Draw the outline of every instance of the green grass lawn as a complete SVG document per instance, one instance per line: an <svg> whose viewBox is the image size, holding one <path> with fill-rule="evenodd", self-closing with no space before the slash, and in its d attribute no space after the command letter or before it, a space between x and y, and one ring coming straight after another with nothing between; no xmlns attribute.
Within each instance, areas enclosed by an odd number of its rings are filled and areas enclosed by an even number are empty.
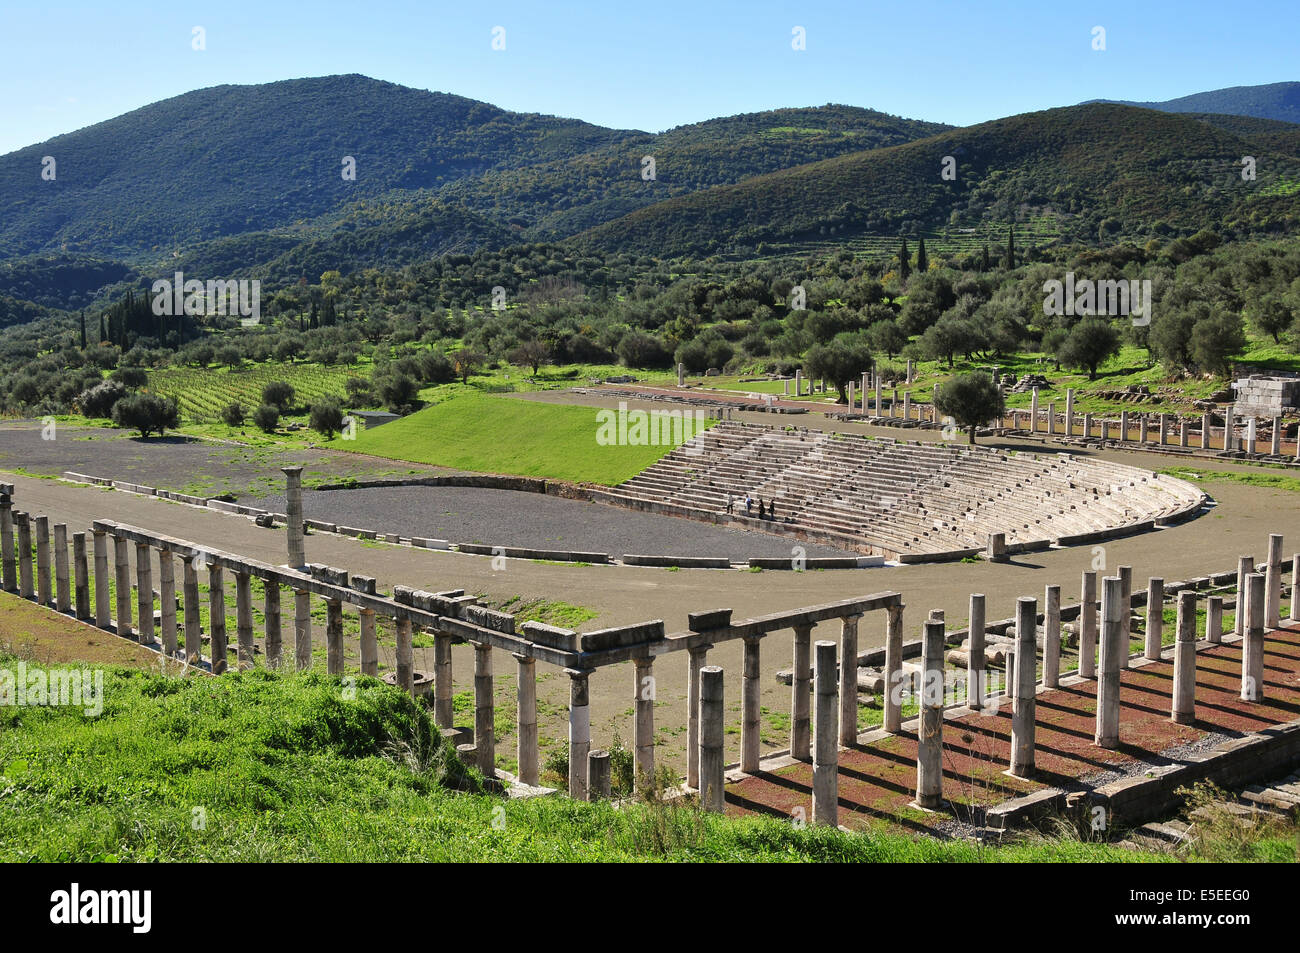
<svg viewBox="0 0 1300 953"><path fill-rule="evenodd" d="M635 446L598 444L598 416L595 408L533 402L490 395L461 393L402 419L358 434L354 440L335 439L325 446L396 459L482 472L541 477L611 485L624 481L649 466L672 449L670 444Z"/></svg>

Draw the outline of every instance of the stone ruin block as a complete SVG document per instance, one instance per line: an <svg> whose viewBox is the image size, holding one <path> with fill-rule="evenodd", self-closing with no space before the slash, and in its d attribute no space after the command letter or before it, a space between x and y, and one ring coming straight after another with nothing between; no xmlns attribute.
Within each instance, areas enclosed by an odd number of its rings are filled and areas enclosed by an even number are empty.
<svg viewBox="0 0 1300 953"><path fill-rule="evenodd" d="M733 609L727 608L688 614L688 628L694 632L699 632L722 628L730 626Z"/></svg>
<svg viewBox="0 0 1300 953"><path fill-rule="evenodd" d="M591 652L621 648L661 640L665 637L665 627L662 619L642 623L593 631L582 635L580 640L582 652Z"/></svg>
<svg viewBox="0 0 1300 953"><path fill-rule="evenodd" d="M573 630L533 621L529 621L522 624L522 634L531 642L551 648L572 652L577 651L577 633Z"/></svg>
<svg viewBox="0 0 1300 953"><path fill-rule="evenodd" d="M466 605L463 610L463 617L465 621L495 631L511 635L515 634L515 618L511 614L477 605Z"/></svg>

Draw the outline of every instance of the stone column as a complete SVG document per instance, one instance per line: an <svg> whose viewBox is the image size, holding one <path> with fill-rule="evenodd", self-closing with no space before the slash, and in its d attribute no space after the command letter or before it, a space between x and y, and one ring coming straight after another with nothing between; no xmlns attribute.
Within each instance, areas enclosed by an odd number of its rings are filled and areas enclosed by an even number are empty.
<svg viewBox="0 0 1300 953"><path fill-rule="evenodd" d="M1245 623L1242 651L1241 699L1254 702L1264 700L1264 616L1266 581L1264 574L1252 573L1247 576Z"/></svg>
<svg viewBox="0 0 1300 953"><path fill-rule="evenodd" d="M986 599L984 594L971 594L969 602L969 622L967 676L968 707L974 710L981 710L985 705L986 671L985 653L986 619Z"/></svg>
<svg viewBox="0 0 1300 953"><path fill-rule="evenodd" d="M1239 556L1237 579L1237 588L1236 607L1234 619L1234 634L1239 637L1243 636L1244 630L1245 607L1247 595L1247 577L1255 570L1253 556Z"/></svg>
<svg viewBox="0 0 1300 953"><path fill-rule="evenodd" d="M789 383L789 379L785 379L782 381L783 385L783 396L789 396L790 392Z"/></svg>
<svg viewBox="0 0 1300 953"><path fill-rule="evenodd" d="M1084 678L1092 678L1096 677L1097 627L1097 573L1093 571L1083 571L1081 583L1081 607L1079 619L1079 675Z"/></svg>
<svg viewBox="0 0 1300 953"><path fill-rule="evenodd" d="M85 621L91 619L89 576L89 568L87 555L86 536L84 532L73 533L73 563L76 618Z"/></svg>
<svg viewBox="0 0 1300 953"><path fill-rule="evenodd" d="M452 728L454 719L453 702L453 686L452 635L435 630L435 661L434 666L435 684L434 688L435 702L435 722L440 728Z"/></svg>
<svg viewBox="0 0 1300 953"><path fill-rule="evenodd" d="M18 566L21 597L27 599L36 599L36 593L33 578L32 551L32 533L30 516L24 512L15 512L14 518L17 529Z"/></svg>
<svg viewBox="0 0 1300 953"><path fill-rule="evenodd" d="M110 594L110 579L108 565L107 532L92 529L95 585L95 625L102 629L106 629L111 625Z"/></svg>
<svg viewBox="0 0 1300 953"><path fill-rule="evenodd" d="M271 670L280 670L283 663L281 604L281 587L278 581L267 579L264 582L264 610L265 632L264 636L265 664ZM374 671L366 674L376 674Z"/></svg>
<svg viewBox="0 0 1300 953"><path fill-rule="evenodd" d="M14 523L11 496L7 493L0 493L0 579L4 590L10 592L17 591L17 565L14 541Z"/></svg>
<svg viewBox="0 0 1300 953"><path fill-rule="evenodd" d="M301 476L303 467L283 467L286 478L286 499L288 566L299 570L306 566Z"/></svg>
<svg viewBox="0 0 1300 953"><path fill-rule="evenodd" d="M633 658L634 672L634 782L637 791L641 791L653 786L654 772L654 718L655 680L653 674L653 658Z"/></svg>
<svg viewBox="0 0 1300 953"><path fill-rule="evenodd" d="M803 391L802 382L803 381L801 369L796 369L795 378L795 396L802 396Z"/></svg>
<svg viewBox="0 0 1300 953"><path fill-rule="evenodd" d="M412 624L409 618L400 617L395 621L396 637L395 661L396 685L408 694L414 695L413 642Z"/></svg>
<svg viewBox="0 0 1300 953"><path fill-rule="evenodd" d="M677 386L684 386L685 369L684 364L679 362L677 365Z"/></svg>
<svg viewBox="0 0 1300 953"><path fill-rule="evenodd" d="M1045 688L1056 688L1059 684L1061 641L1061 621L1060 600L1061 590L1059 585L1049 585L1045 588L1043 636L1043 684Z"/></svg>
<svg viewBox="0 0 1300 953"><path fill-rule="evenodd" d="M924 809L933 810L940 808L942 803L943 670L944 622L930 618L925 624L922 648L922 679L920 712L917 741L917 790L916 803Z"/></svg>
<svg viewBox="0 0 1300 953"><path fill-rule="evenodd" d="M343 645L343 609L341 600L331 598L326 600L327 613L326 618L326 633L327 674L343 674L344 670Z"/></svg>
<svg viewBox="0 0 1300 953"><path fill-rule="evenodd" d="M378 676L378 653L376 619L375 610L362 607L359 611L360 627L360 667L363 675Z"/></svg>
<svg viewBox="0 0 1300 953"><path fill-rule="evenodd" d="M588 753L588 773L590 788L590 801L607 800L612 796L612 784L610 760L609 752L602 750L593 750Z"/></svg>
<svg viewBox="0 0 1300 953"><path fill-rule="evenodd" d="M1073 436L1074 430L1074 390L1071 388L1067 388L1066 393L1065 426L1065 432L1066 436Z"/></svg>
<svg viewBox="0 0 1300 953"><path fill-rule="evenodd" d="M1122 410L1120 416L1120 434L1119 439L1121 443L1129 441L1129 412L1126 410Z"/></svg>
<svg viewBox="0 0 1300 953"><path fill-rule="evenodd" d="M886 611L885 682L885 695L883 713L883 727L887 732L898 733L901 729L902 685L904 674L902 669L903 625L903 606L891 606Z"/></svg>
<svg viewBox="0 0 1300 953"><path fill-rule="evenodd" d="M1149 432L1149 428L1148 419L1146 414L1142 414L1139 419L1139 442L1144 444L1148 442Z"/></svg>
<svg viewBox="0 0 1300 953"><path fill-rule="evenodd" d="M1121 614L1122 639L1120 649L1121 649L1119 662L1121 669L1126 670L1130 667L1131 643L1132 589L1132 566L1120 566L1118 570L1122 585L1123 610Z"/></svg>
<svg viewBox="0 0 1300 953"><path fill-rule="evenodd" d="M1295 553L1292 558L1291 589L1289 623L1294 624L1300 624L1300 553Z"/></svg>
<svg viewBox="0 0 1300 953"><path fill-rule="evenodd" d="M1055 435L1055 401L1049 401L1047 405L1046 432L1049 435Z"/></svg>
<svg viewBox="0 0 1300 953"><path fill-rule="evenodd" d="M816 701L815 746L813 776L813 820L815 824L835 827L838 823L838 741L839 737L836 644L829 640L818 640L816 644ZM844 660L843 664L847 667L850 661ZM856 696L856 683L852 694Z"/></svg>
<svg viewBox="0 0 1300 953"><path fill-rule="evenodd" d="M243 671L253 667L255 659L251 586L251 575L247 572L236 571L236 623L237 645L237 669Z"/></svg>
<svg viewBox="0 0 1300 953"><path fill-rule="evenodd" d="M761 712L760 654L761 636L743 638L741 746L740 768L744 772L753 774L759 770L760 760Z"/></svg>
<svg viewBox="0 0 1300 953"><path fill-rule="evenodd" d="M1282 416L1273 416L1270 449L1270 454L1275 456L1280 455L1281 451Z"/></svg>
<svg viewBox="0 0 1300 953"><path fill-rule="evenodd" d="M1211 418L1209 413L1202 413L1201 440L1201 448L1206 450L1210 449L1211 427Z"/></svg>
<svg viewBox="0 0 1300 953"><path fill-rule="evenodd" d="M128 544L125 538L114 536L115 575L117 620L116 625L116 633L127 638L133 638L131 623L132 610L131 606L132 586L131 582Z"/></svg>
<svg viewBox="0 0 1300 953"><path fill-rule="evenodd" d="M532 786L539 785L539 760L536 679L536 661L524 655L514 654L517 665L517 744L518 778L521 783Z"/></svg>
<svg viewBox="0 0 1300 953"><path fill-rule="evenodd" d="M687 768L687 787L698 790L699 784L700 733L699 717L700 681L700 672L706 663L709 646L699 646L688 649L688 687ZM742 749L745 741L742 736Z"/></svg>
<svg viewBox="0 0 1300 953"><path fill-rule="evenodd" d="M294 595L295 668L299 671L309 670L312 665L312 649L311 594L309 590L295 589Z"/></svg>
<svg viewBox="0 0 1300 953"><path fill-rule="evenodd" d="M1209 596L1207 600L1206 617L1206 641L1212 644L1218 644L1222 642L1223 629L1222 622L1223 596Z"/></svg>
<svg viewBox="0 0 1300 953"><path fill-rule="evenodd" d="M905 391L903 397L903 420L911 420L911 396L910 391Z"/></svg>
<svg viewBox="0 0 1300 953"><path fill-rule="evenodd" d="M151 645L155 643L154 632L152 567L151 547L145 543L136 543L137 604L138 610L138 619L137 640L143 645Z"/></svg>
<svg viewBox="0 0 1300 953"><path fill-rule="evenodd" d="M1038 387L1033 387L1031 394L1031 401L1029 427L1029 432L1034 433L1038 432L1039 401L1039 396Z"/></svg>
<svg viewBox="0 0 1300 953"><path fill-rule="evenodd" d="M875 416L878 417L882 416L882 392L881 382L878 374L874 381L875 411Z"/></svg>
<svg viewBox="0 0 1300 953"><path fill-rule="evenodd" d="M71 593L66 524L59 523L53 526L53 552L55 583L55 605L57 610L63 614L71 611Z"/></svg>
<svg viewBox="0 0 1300 953"><path fill-rule="evenodd" d="M1188 423L1185 417L1180 419L1179 426L1179 446L1185 448L1189 448L1189 430Z"/></svg>
<svg viewBox="0 0 1300 953"><path fill-rule="evenodd" d="M1083 416L1083 435L1086 439L1091 437L1092 427L1093 422L1091 413L1085 413Z"/></svg>
<svg viewBox="0 0 1300 953"><path fill-rule="evenodd" d="M699 798L702 809L711 812L722 813L725 807L724 757L723 752L724 720L724 698L723 669L717 666L703 666L700 671L700 690L699 703L701 726L698 775L699 779Z"/></svg>
<svg viewBox="0 0 1300 953"><path fill-rule="evenodd" d="M839 744L849 746L856 744L858 732L858 692L857 688L858 626L861 615L850 615L841 618L840 669L839 673L840 679Z"/></svg>
<svg viewBox="0 0 1300 953"><path fill-rule="evenodd" d="M849 381L847 387L847 413L851 414L854 412L855 398L855 384L853 381Z"/></svg>
<svg viewBox="0 0 1300 953"><path fill-rule="evenodd" d="M1161 657L1161 652L1163 637L1163 616L1164 582L1163 578L1153 577L1149 579L1146 612L1146 627L1144 643L1144 658L1158 661Z"/></svg>
<svg viewBox="0 0 1300 953"><path fill-rule="evenodd" d="M162 547L159 551L160 632L163 654L170 658L176 655L178 646L177 607L173 552Z"/></svg>
<svg viewBox="0 0 1300 953"><path fill-rule="evenodd" d="M863 372L861 379L861 386L860 390L861 400L861 411L864 416L868 413L868 402L869 384L870 372Z"/></svg>
<svg viewBox="0 0 1300 953"><path fill-rule="evenodd" d="M889 415L890 419L897 417L897 409L899 405L899 400L898 389L896 386L892 388L892 396Z"/></svg>
<svg viewBox="0 0 1300 953"><path fill-rule="evenodd" d="M906 364L906 384L911 385L914 379L914 368L912 359L908 358Z"/></svg>
<svg viewBox="0 0 1300 953"><path fill-rule="evenodd" d="M1223 447L1226 452L1235 449L1236 444L1235 435L1235 428L1232 407L1228 406L1225 410L1224 415L1225 419Z"/></svg>
<svg viewBox="0 0 1300 953"><path fill-rule="evenodd" d="M1007 560L1006 543L1006 537L1005 533L989 533L988 540L986 555L991 562L1003 562Z"/></svg>
<svg viewBox="0 0 1300 953"><path fill-rule="evenodd" d="M1117 576L1104 578L1101 618L1101 642L1100 675L1097 690L1095 744L1103 748L1114 749L1119 747L1120 663L1124 637L1123 620L1123 581Z"/></svg>
<svg viewBox="0 0 1300 953"><path fill-rule="evenodd" d="M589 670L565 669L570 678L569 732L569 794L572 798L585 801L588 797L587 758L590 748ZM719 700L718 708L719 764L721 761L721 704ZM720 681L721 669L716 669ZM701 760L705 756L702 747Z"/></svg>
<svg viewBox="0 0 1300 953"><path fill-rule="evenodd" d="M1036 683L1035 660L1037 603L1033 598L1022 597L1017 600L1015 684L1015 708L1013 713L1010 774L1021 777L1031 777L1035 768L1035 751Z"/></svg>
<svg viewBox="0 0 1300 953"><path fill-rule="evenodd" d="M191 664L198 664L201 658L200 601L198 578L193 556L182 556L183 572L183 600L185 653L187 662Z"/></svg>
<svg viewBox="0 0 1300 953"><path fill-rule="evenodd" d="M473 643L475 658L474 693L475 704L474 741L479 759L479 767L486 777L495 777L495 720L492 651L490 643Z"/></svg>
<svg viewBox="0 0 1300 953"><path fill-rule="evenodd" d="M48 516L38 514L35 518L37 585L37 600L40 605L49 606L54 605L51 571L51 550L50 529Z"/></svg>
<svg viewBox="0 0 1300 953"><path fill-rule="evenodd" d="M222 674L227 670L228 664L223 568L219 563L214 562L208 565L209 581L209 625L211 668L213 674Z"/></svg>
<svg viewBox="0 0 1300 953"><path fill-rule="evenodd" d="M810 658L812 625L803 624L794 626L793 655L792 701L790 756L796 760L811 761L811 738L810 709L811 681Z"/></svg>
<svg viewBox="0 0 1300 953"><path fill-rule="evenodd" d="M1283 536L1279 534L1269 534L1268 560L1266 566L1266 598L1264 616L1264 626L1269 629L1279 628L1281 618L1280 609L1282 584Z"/></svg>
<svg viewBox="0 0 1300 953"><path fill-rule="evenodd" d="M1159 413L1159 445L1162 447L1166 445L1168 432L1168 421L1167 414L1163 413Z"/></svg>
<svg viewBox="0 0 1300 953"><path fill-rule="evenodd" d="M1180 724L1191 724L1195 721L1194 704L1196 665L1196 606L1197 598L1195 590L1183 590L1178 593L1173 693L1171 715L1171 720Z"/></svg>
<svg viewBox="0 0 1300 953"><path fill-rule="evenodd" d="M1256 453L1257 447L1257 418L1251 416L1247 418L1247 427L1245 448L1246 452L1252 455Z"/></svg>

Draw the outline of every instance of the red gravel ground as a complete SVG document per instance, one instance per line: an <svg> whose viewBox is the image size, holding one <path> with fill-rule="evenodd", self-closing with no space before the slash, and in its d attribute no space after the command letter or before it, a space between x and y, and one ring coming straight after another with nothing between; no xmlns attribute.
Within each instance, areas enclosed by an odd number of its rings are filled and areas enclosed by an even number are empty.
<svg viewBox="0 0 1300 953"><path fill-rule="evenodd" d="M952 818L969 819L968 803L990 805L1050 786L1077 789L1110 772L1134 773L1136 763L1159 765L1170 761L1161 754L1217 731L1239 735L1300 718L1300 625L1265 634L1265 699L1257 704L1240 700L1241 647L1235 643L1203 648L1197 655L1195 724L1182 727L1169 721L1173 676L1171 661L1156 662L1121 672L1120 748L1114 752L1094 746L1096 680L1038 693L1036 700L1036 772L1033 781L1008 777L1012 713L1008 702L993 717L970 713L944 721L944 794L951 812L924 812L911 805L915 795L917 743L914 729L839 751L839 824L857 829L883 822L920 832ZM750 776L726 786L727 811L731 814L765 813L789 818L802 808L806 819L812 816L812 764L802 763Z"/></svg>

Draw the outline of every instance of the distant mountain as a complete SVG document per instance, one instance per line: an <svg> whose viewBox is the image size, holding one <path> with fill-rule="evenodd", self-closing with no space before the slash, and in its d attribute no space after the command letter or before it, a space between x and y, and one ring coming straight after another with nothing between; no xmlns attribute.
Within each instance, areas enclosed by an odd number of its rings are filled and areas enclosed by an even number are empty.
<svg viewBox="0 0 1300 953"><path fill-rule="evenodd" d="M219 86L188 93L0 157L0 258L54 250L115 256L134 261L161 260L196 243L228 236L292 225L396 189L435 189L470 174L567 157L623 140L634 133L603 128L575 120L512 112L457 96L416 90L355 75L285 81L255 86ZM47 182L40 176L44 155L56 159L56 179ZM344 156L356 159L355 182L342 178Z"/></svg>
<svg viewBox="0 0 1300 953"><path fill-rule="evenodd" d="M1300 222L1300 160L1259 148L1259 144L1196 119L1120 105L1094 104L1025 114L952 131L902 145L839 157L671 199L589 230L572 241L583 248L671 255L753 251L760 243L796 243L874 234L895 235L947 226L961 228L1050 216L1060 222L1064 237L1087 242L1118 238L1185 234L1207 227L1253 233L1293 231ZM1243 182L1240 161L1245 154L1258 157L1258 180ZM944 181L940 173L945 155L957 161L956 181Z"/></svg>
<svg viewBox="0 0 1300 953"><path fill-rule="evenodd" d="M1091 103L1112 103L1177 113L1206 113L1245 116L1296 123L1300 123L1300 82L1281 82L1265 85L1232 87L1198 93L1161 102L1147 102L1104 100L1092 100Z"/></svg>
<svg viewBox="0 0 1300 953"><path fill-rule="evenodd" d="M681 127L659 135L599 127L577 120L513 112L453 95L416 90L354 74L244 86L220 86L191 92L0 157L0 260L47 253L116 258L143 269L169 268L179 260L225 262L246 272L308 242L301 267L393 264L494 243L565 236L674 195L819 159L925 137L948 127L846 106L775 110ZM342 177L344 156L355 158L355 181ZM40 175L46 155L56 162L52 181ZM644 155L655 160L654 179L642 178Z"/></svg>

